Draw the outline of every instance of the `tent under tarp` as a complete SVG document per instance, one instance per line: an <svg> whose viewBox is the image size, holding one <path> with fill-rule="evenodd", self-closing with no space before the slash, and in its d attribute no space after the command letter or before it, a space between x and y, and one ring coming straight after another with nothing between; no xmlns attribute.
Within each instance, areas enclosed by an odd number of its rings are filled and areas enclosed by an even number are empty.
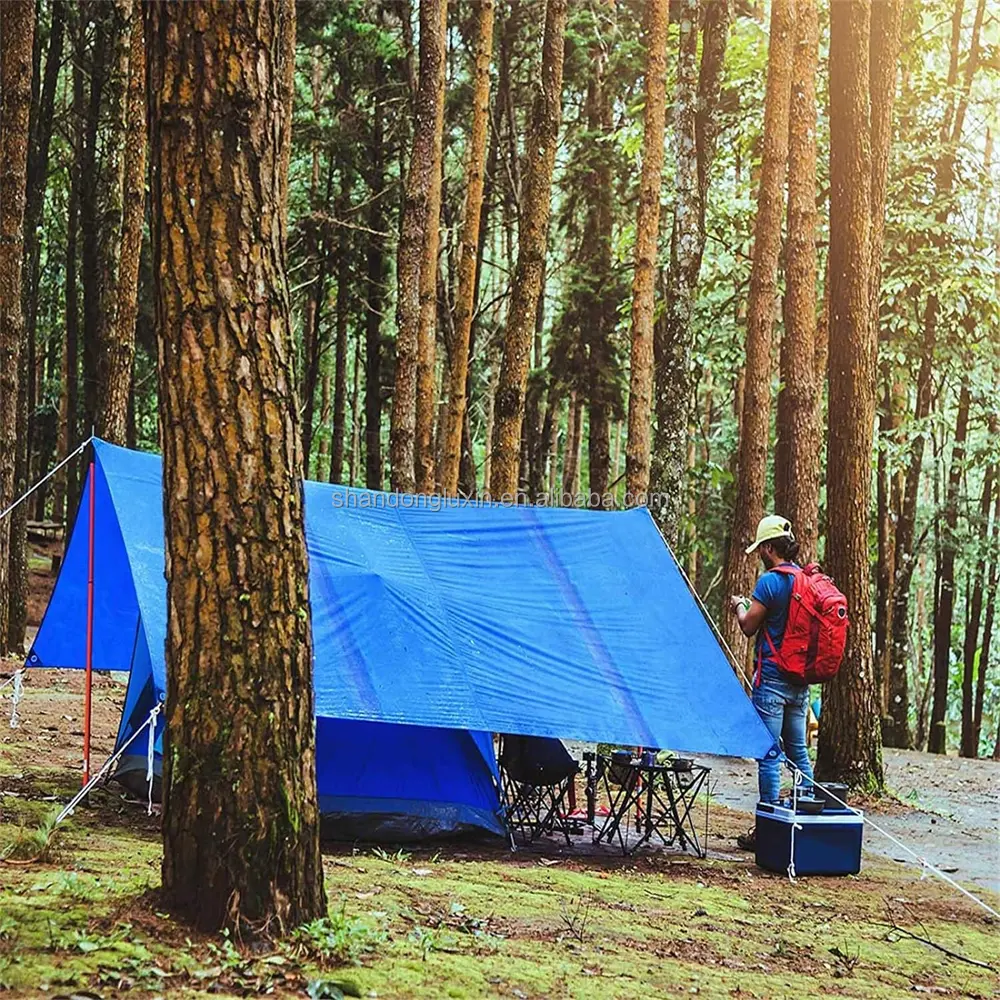
<svg viewBox="0 0 1000 1000"><path fill-rule="evenodd" d="M306 482L304 490L313 635L315 700L320 732L337 733L319 762L320 794L335 803L411 803L462 788L470 815L481 815L483 782L489 777L492 824L498 830L491 732L507 732L749 757L774 753L773 740L758 718L645 509L605 512L473 504ZM160 457L95 441L93 668L130 672L118 740L120 746L145 720L152 705L165 696L166 595ZM82 667L85 659L89 490L87 486L48 609L26 660L27 666ZM389 737L381 726L338 730L335 720L406 727ZM427 729L451 731L451 746L428 744ZM462 780L441 772L440 761L455 760ZM420 787L416 775L434 775Z"/></svg>

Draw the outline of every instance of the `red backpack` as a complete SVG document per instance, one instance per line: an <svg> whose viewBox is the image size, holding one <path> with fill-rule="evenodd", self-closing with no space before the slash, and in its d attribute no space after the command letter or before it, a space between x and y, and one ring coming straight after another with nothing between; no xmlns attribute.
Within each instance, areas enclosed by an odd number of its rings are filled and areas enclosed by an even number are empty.
<svg viewBox="0 0 1000 1000"><path fill-rule="evenodd" d="M774 566L775 571L792 576L793 584L786 625L780 648L775 648L765 626L763 633L773 658L780 670L792 680L801 684L823 683L836 675L840 668L845 650L849 623L846 598L829 576L822 573L818 564L813 563L801 568L790 565Z"/></svg>

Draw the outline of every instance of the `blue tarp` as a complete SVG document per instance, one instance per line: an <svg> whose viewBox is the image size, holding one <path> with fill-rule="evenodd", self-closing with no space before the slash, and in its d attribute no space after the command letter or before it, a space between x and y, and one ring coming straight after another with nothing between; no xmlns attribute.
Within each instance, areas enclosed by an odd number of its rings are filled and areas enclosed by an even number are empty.
<svg viewBox="0 0 1000 1000"><path fill-rule="evenodd" d="M507 732L746 757L763 757L774 743L753 709L645 509L613 512L466 504L306 482L305 506L314 646L314 679L317 717L480 732ZM96 442L94 668L132 671L119 740L145 719L150 696L164 697L166 608L160 457ZM84 661L87 560L85 495L49 607L26 662L29 666L80 667Z"/></svg>

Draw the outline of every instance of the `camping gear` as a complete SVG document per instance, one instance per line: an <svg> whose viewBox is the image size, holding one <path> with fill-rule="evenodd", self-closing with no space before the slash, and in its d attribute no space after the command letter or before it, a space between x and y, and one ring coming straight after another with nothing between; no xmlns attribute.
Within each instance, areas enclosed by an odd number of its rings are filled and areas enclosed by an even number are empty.
<svg viewBox="0 0 1000 1000"><path fill-rule="evenodd" d="M552 738L505 735L501 737L499 758L505 814L510 830L519 834L525 841L530 842L543 835L559 833L570 844L571 827L579 826L579 822L571 824L565 815L565 802L580 767L560 741Z"/></svg>
<svg viewBox="0 0 1000 1000"><path fill-rule="evenodd" d="M841 783L826 783L822 785L816 785L813 789L813 795L825 801L827 810L834 810L841 809L848 804L849 786Z"/></svg>
<svg viewBox="0 0 1000 1000"><path fill-rule="evenodd" d="M795 811L800 814L809 815L817 815L823 812L826 803L825 799L802 795L798 796L794 804Z"/></svg>
<svg viewBox="0 0 1000 1000"><path fill-rule="evenodd" d="M830 812L825 810L816 815L797 813L783 806L759 802L756 809L756 862L759 867L772 871L796 875L842 875L859 873L861 865L863 815L845 810Z"/></svg>
<svg viewBox="0 0 1000 1000"><path fill-rule="evenodd" d="M664 846L672 846L676 841L682 850L690 850L701 858L706 853L700 844L691 813L696 798L711 770L693 762L687 772L679 773L670 764L646 763L643 758L614 761L604 757L604 768L598 767L598 774L603 773L605 792L611 804L606 819L594 835L594 843L618 841L623 855L632 854L656 836ZM629 821L633 813L636 817L636 832L642 834L636 842L629 842ZM628 773L624 781L615 781L614 768ZM709 797L706 797L706 847L707 841Z"/></svg>
<svg viewBox="0 0 1000 1000"><path fill-rule="evenodd" d="M793 583L786 626L778 649L766 628L761 633L779 670L793 682L801 684L822 683L837 675L845 652L849 623L846 598L829 577L822 573L818 564L812 563L803 568L789 564L772 567L773 571L792 577ZM758 646L757 668L755 684L759 686L761 673L762 647Z"/></svg>
<svg viewBox="0 0 1000 1000"><path fill-rule="evenodd" d="M431 728L463 733L515 732L621 745L674 746L682 750L759 758L779 751L749 702L645 508L615 513L466 503L438 497L415 497L306 482L304 488L314 660L315 711L319 719L415 726L403 755L422 756L422 733ZM165 697L166 598L161 458L93 440L94 477L87 482L51 600L25 663L30 667L83 667L90 639L93 670L127 671L129 677L116 748L145 723L154 704ZM377 741L353 746L347 770L362 760L398 773L398 763ZM87 562L90 537L94 540L93 630L87 628ZM163 714L156 722L156 773L161 766ZM93 535L86 514L94 491ZM350 785L347 798L361 800Z"/></svg>

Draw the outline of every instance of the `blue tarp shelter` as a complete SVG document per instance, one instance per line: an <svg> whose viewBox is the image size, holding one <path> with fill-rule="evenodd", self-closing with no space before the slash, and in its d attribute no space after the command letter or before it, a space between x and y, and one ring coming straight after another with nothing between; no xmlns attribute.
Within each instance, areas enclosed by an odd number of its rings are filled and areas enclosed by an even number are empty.
<svg viewBox="0 0 1000 1000"><path fill-rule="evenodd" d="M499 830L491 732L505 732L761 758L775 749L675 565L647 510L604 512L472 504L305 482L305 513L310 579L321 808L335 815L386 811ZM96 441L95 454L95 556L94 669L130 672L118 745L142 725L156 699L165 698L166 586L164 576L161 459ZM52 598L26 661L28 666L83 667L85 652L89 491L84 494Z"/></svg>

